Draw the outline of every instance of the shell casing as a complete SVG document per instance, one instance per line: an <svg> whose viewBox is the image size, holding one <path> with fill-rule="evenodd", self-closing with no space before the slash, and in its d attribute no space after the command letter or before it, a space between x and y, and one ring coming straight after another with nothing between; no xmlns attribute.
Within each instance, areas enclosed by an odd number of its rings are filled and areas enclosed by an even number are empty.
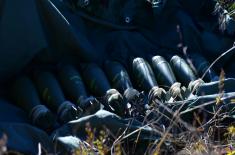
<svg viewBox="0 0 235 155"><path fill-rule="evenodd" d="M64 92L66 96L69 100L73 101L73 103L77 103L79 106L79 98L81 97L86 98L88 97L84 82L83 81L81 76L75 67L71 65L66 65L59 68L57 74L58 72L58 78L60 82Z"/></svg>
<svg viewBox="0 0 235 155"><path fill-rule="evenodd" d="M188 86L188 85L191 81L195 81L197 79L195 74L193 72L189 65L187 64L185 60L180 57L176 55L177 56L173 56L170 61L171 66L175 74L178 81L179 82L181 82L184 86Z"/></svg>
<svg viewBox="0 0 235 155"><path fill-rule="evenodd" d="M123 92L129 88L133 88L132 84L130 80L130 78L126 70L123 65L118 62L114 61L106 61L104 66L106 74L107 74L108 79L109 79L111 84L113 88L117 89L120 93L125 93Z"/></svg>
<svg viewBox="0 0 235 155"><path fill-rule="evenodd" d="M147 61L146 61L142 58L136 58L133 60L132 67L133 75L136 82L138 86L139 87L145 91L147 91L147 92L153 88L154 86L158 86L158 84L155 78L154 72L150 66Z"/></svg>
<svg viewBox="0 0 235 155"><path fill-rule="evenodd" d="M84 68L83 69L83 78L86 84L86 85L91 93L96 96L100 97L104 96L109 89L111 89L110 83L109 82L105 74L101 68L95 64L86 64Z"/></svg>
<svg viewBox="0 0 235 155"><path fill-rule="evenodd" d="M31 79L26 76L21 76L23 77L18 78L13 84L11 88L10 94L15 104L16 104L21 108L27 112L32 123L40 128L44 129L46 130L51 129L55 126L56 122L54 115L52 113L46 106L42 105L36 89Z"/></svg>
<svg viewBox="0 0 235 155"><path fill-rule="evenodd" d="M67 101L59 84L59 83L54 75L50 72L46 71L42 71L35 75L35 80L38 90L41 95L42 100L46 103L50 109L57 113L57 115L59 122L63 124L75 119L80 116L81 116L82 112L82 110L78 107L75 106L72 102L68 101Z"/></svg>
<svg viewBox="0 0 235 155"><path fill-rule="evenodd" d="M170 88L176 81L176 78L172 69L171 68L170 64L162 57L160 56L156 56L152 57L152 64L153 70L157 79L158 83L164 86L162 87L166 87Z"/></svg>
<svg viewBox="0 0 235 155"><path fill-rule="evenodd" d="M66 100L61 88L57 80L53 74L49 72L45 71L41 71L43 72L39 72L38 74L34 76L34 80L39 93L42 99L47 105L51 110L56 111L57 111L59 106Z"/></svg>

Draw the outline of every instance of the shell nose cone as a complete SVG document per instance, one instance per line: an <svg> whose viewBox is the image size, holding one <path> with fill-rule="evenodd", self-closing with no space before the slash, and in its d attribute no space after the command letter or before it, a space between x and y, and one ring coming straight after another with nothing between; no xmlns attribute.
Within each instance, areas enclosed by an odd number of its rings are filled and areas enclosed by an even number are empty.
<svg viewBox="0 0 235 155"><path fill-rule="evenodd" d="M136 64L143 63L145 60L143 58L138 57L133 60L133 65L138 65Z"/></svg>
<svg viewBox="0 0 235 155"><path fill-rule="evenodd" d="M172 63L173 63L178 60L179 60L183 59L178 56L176 55L172 57L170 61Z"/></svg>
<svg viewBox="0 0 235 155"><path fill-rule="evenodd" d="M165 59L161 56L154 56L153 58L152 56L152 61L160 62L161 61L165 61Z"/></svg>

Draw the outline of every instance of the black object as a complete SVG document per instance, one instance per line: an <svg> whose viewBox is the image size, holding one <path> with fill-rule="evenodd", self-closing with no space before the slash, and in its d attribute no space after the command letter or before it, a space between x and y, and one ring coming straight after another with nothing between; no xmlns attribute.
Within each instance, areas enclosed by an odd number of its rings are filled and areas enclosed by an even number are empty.
<svg viewBox="0 0 235 155"><path fill-rule="evenodd" d="M126 106L124 104L123 98L121 94L115 89L111 89L111 87L107 78L105 74L101 68L95 64L88 64L84 66L83 71L83 76L86 83L90 91L95 95L100 97L104 97L104 101L103 103L106 109L119 115L120 116L124 116Z"/></svg>
<svg viewBox="0 0 235 155"><path fill-rule="evenodd" d="M157 79L158 83L164 86L162 87L165 87L170 88L176 81L177 83L174 73L171 68L170 65L163 57L159 56L156 56L152 57L152 64L153 70Z"/></svg>
<svg viewBox="0 0 235 155"><path fill-rule="evenodd" d="M101 104L99 100L96 100L98 99L92 96L90 96L86 98L80 98L80 102L79 107L81 107L83 110L83 116L88 115L94 114L95 113L99 110L101 109Z"/></svg>
<svg viewBox="0 0 235 155"><path fill-rule="evenodd" d="M123 65L116 61L106 61L104 66L106 74L113 88L117 89L120 93L124 93L125 90L129 88L133 88L132 84L130 80L130 78L126 70Z"/></svg>
<svg viewBox="0 0 235 155"><path fill-rule="evenodd" d="M132 69L137 85L146 92L149 92L148 97L148 99L150 103L154 100L165 100L165 95L166 93L164 89L160 88L159 87L154 75L154 73L148 62L146 61L142 58L135 58L132 63Z"/></svg>
<svg viewBox="0 0 235 155"><path fill-rule="evenodd" d="M92 97L88 97L84 83L83 83L81 75L79 73L74 66L70 65L63 65L65 66L60 66L58 70L58 77L61 83L61 85L66 96L70 100L74 103L77 103L79 107L81 107L86 114L92 114L99 110L100 108L100 102L95 98L91 96Z"/></svg>
<svg viewBox="0 0 235 155"><path fill-rule="evenodd" d="M122 117L126 116L125 115L126 109L126 105L124 103L123 96L115 89L110 89L106 92L105 99L105 100L108 104L112 111L116 114Z"/></svg>
<svg viewBox="0 0 235 155"><path fill-rule="evenodd" d="M145 110L145 105L144 98L145 98L144 94L139 92L138 90L134 89L130 80L130 78L126 70L123 65L116 61L106 61L105 64L105 70L108 77L113 87L123 94L123 97L125 101L127 104L126 110L128 115L134 117L139 117L141 113L143 117Z"/></svg>
<svg viewBox="0 0 235 155"><path fill-rule="evenodd" d="M210 65L208 61L203 56L198 53L193 53L190 55L192 58L192 62L197 71L198 76L203 76L205 72L206 72ZM215 71L214 70L210 68L203 78L207 82L215 81L219 79L219 78Z"/></svg>
<svg viewBox="0 0 235 155"><path fill-rule="evenodd" d="M151 90L154 86L158 86L158 84L155 78L154 72L150 66L147 61L146 61L142 58L136 58L133 60L132 67L133 75L136 82L139 88L140 88L147 92Z"/></svg>
<svg viewBox="0 0 235 155"><path fill-rule="evenodd" d="M60 66L58 69L58 78L60 82L65 94L69 99L75 103L79 104L80 102L80 97L84 97L86 98L88 96L86 90L84 83L83 83L81 75L79 73L74 66L68 65L63 65L65 66Z"/></svg>
<svg viewBox="0 0 235 155"><path fill-rule="evenodd" d="M164 88L169 90L170 96L171 97L172 97L175 99L180 99L180 101L183 97L181 91L181 83L177 82L176 78L172 69L169 63L161 56L155 56L151 59L153 70L157 79L159 83Z"/></svg>
<svg viewBox="0 0 235 155"><path fill-rule="evenodd" d="M138 103L144 103L140 101L143 100L145 96L144 96L143 92L140 93L139 91L133 88L129 88L127 89L126 89L123 95L126 100L130 103L134 103L132 102L136 103L140 102Z"/></svg>
<svg viewBox="0 0 235 155"><path fill-rule="evenodd" d="M195 81L197 79L195 74L193 72L189 65L188 65L184 59L176 55L172 57L170 61L171 66L176 76L177 80L183 84L184 86L188 86L188 85L191 81Z"/></svg>
<svg viewBox="0 0 235 155"><path fill-rule="evenodd" d="M71 102L66 100L58 82L52 73L45 71L44 72L40 72L37 74L35 74L35 77L34 77L36 85L42 99L47 105L50 109L56 112L57 112L58 117L60 122L62 123L66 123L67 122L75 119L81 114L82 110L78 108L72 103Z"/></svg>
<svg viewBox="0 0 235 155"><path fill-rule="evenodd" d="M47 130L52 129L55 125L56 121L54 116L49 109L45 106L41 104L40 100L35 87L32 82L28 77L24 76L22 76L15 81L12 86L11 89L10 94L11 92L11 98L15 101L13 102L28 113L31 120L33 124L43 129Z"/></svg>
<svg viewBox="0 0 235 155"><path fill-rule="evenodd" d="M97 96L101 97L105 95L108 90L112 88L111 87L107 78L105 74L101 68L95 64L91 63L89 64L85 64L83 67L83 71L82 69L83 74L83 78L90 92L96 96Z"/></svg>
<svg viewBox="0 0 235 155"><path fill-rule="evenodd" d="M111 83L112 87L116 89L123 94L124 99L130 104L139 102L143 97L139 91L133 88L130 78L124 66L120 63L116 61L106 61L105 64L105 70L108 78Z"/></svg>

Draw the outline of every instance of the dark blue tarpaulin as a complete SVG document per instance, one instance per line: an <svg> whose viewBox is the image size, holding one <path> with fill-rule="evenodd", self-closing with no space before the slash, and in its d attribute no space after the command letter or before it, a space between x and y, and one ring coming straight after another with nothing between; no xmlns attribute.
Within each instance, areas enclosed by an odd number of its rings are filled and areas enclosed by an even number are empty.
<svg viewBox="0 0 235 155"><path fill-rule="evenodd" d="M196 1L182 0L164 0L157 5L153 5L146 1L142 0L121 0L99 1L91 0L86 3L86 0L82 1L70 0L0 0L0 83L9 82L10 79L32 65L54 64L61 62L68 62L74 64L81 62L94 62L100 64L108 58L120 61L127 66L129 65L128 61L130 57L142 57L146 58L150 55L158 55L170 57L174 54L183 54L178 45L181 44L188 47L188 54L196 52L201 53L211 62L223 52L232 47L235 40L235 26L233 18L229 20L227 29L223 31L219 30L218 17L213 13L215 4L213 0L200 0ZM36 154L38 150L38 143L41 143L48 151L53 153L55 151L52 143L52 137L47 133L31 125L25 112L5 100L0 100L0 132L8 134L8 145L9 149L16 150L28 154ZM119 127L125 127L129 121L121 119L117 116L103 111L104 115L97 114L86 118L77 120L62 127L53 133L56 137L65 136L80 136L71 132L76 127L79 131L84 129L84 124L88 121L92 121L97 120L107 124L110 128L114 125L101 121L102 116L109 121L114 120ZM233 70L234 60L233 51L216 65L225 69L229 76L234 77L235 73ZM150 128L146 128L144 134L148 139L152 132ZM210 87L204 86L207 91L215 90L215 86L208 84ZM132 131L139 127L140 123L136 123L131 127ZM232 83L229 88L229 92L232 92L234 84L231 79ZM6 89L2 89L3 94Z"/></svg>

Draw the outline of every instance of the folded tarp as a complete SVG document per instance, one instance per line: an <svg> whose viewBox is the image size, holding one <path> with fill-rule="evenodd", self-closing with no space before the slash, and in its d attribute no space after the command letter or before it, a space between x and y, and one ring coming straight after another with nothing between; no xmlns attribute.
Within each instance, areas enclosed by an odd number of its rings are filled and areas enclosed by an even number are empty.
<svg viewBox="0 0 235 155"><path fill-rule="evenodd" d="M35 154L39 151L38 144L40 143L43 149L51 153L70 154L72 150L80 145L81 141L87 140L87 134L86 127L89 122L91 129L96 130L97 134L101 130L109 130L113 135L117 136L123 133L124 130L127 129L125 135L139 129L144 124L132 118L124 119L114 114L107 111L101 110L94 114L84 117L78 119L65 124L54 129L54 131L48 132L39 129L31 124L26 113L6 100L0 99L0 130L1 134L6 134L8 138L7 146L9 150L18 151L27 154ZM222 112L226 113L228 117L222 122L228 125L234 121L234 104L232 101L235 97L235 93L231 91L235 86L234 79L226 79L224 82L224 91L222 96L218 91L218 82L208 83L199 88L201 92L205 91L208 95L200 96L195 96L188 99L188 100L171 103L165 103L164 105L171 109L173 112L183 105L184 105L180 111L182 114L182 119L190 124L194 117L194 112L200 111L206 113L207 119L210 119L214 110L222 107ZM147 126L142 128L139 140L141 147L145 147L142 143L148 142L152 142L159 139L159 133L149 126ZM164 106L160 106L158 110L172 118L172 116ZM163 124L167 126L170 120L163 117L161 121L158 121L158 125ZM138 133L137 132L127 138L130 142L135 140ZM153 119L158 119L161 114L157 114ZM207 92L208 90L215 94L211 95ZM217 103L219 97L221 98L221 102Z"/></svg>
<svg viewBox="0 0 235 155"><path fill-rule="evenodd" d="M213 61L217 57L224 51L232 46L234 41L234 33L228 31L220 32L218 24L218 16L213 14L213 9L214 5L213 0L209 0L204 3L204 0L197 1L196 4L182 0L174 0L170 1L164 0L156 5L152 5L146 1L138 0L136 1L132 0L116 2L112 1L105 2L101 1L90 1L86 4L80 1L73 3L67 0L25 0L21 1L11 0L3 0L0 4L0 79L4 80L22 70L35 57L41 63L49 63L61 61L67 61L75 63L79 61L93 62L102 63L106 58L118 60L128 65L128 61L129 57L136 56L146 57L150 55L172 56L174 54L182 54L181 48L178 48L180 43L188 47L188 55L191 52L198 52L203 54L209 61ZM227 25L230 30L234 29L234 20L230 18ZM219 68L224 66L231 56L230 54L229 57L220 62ZM177 25L180 26L181 34L177 31ZM205 16L200 12L206 12L210 15Z"/></svg>
<svg viewBox="0 0 235 155"><path fill-rule="evenodd" d="M35 54L47 47L46 37L44 37L44 33L40 19L35 1L31 0L24 0L20 1L14 0L4 0L0 2L0 63L0 81L8 78L20 71L23 67L31 61Z"/></svg>

